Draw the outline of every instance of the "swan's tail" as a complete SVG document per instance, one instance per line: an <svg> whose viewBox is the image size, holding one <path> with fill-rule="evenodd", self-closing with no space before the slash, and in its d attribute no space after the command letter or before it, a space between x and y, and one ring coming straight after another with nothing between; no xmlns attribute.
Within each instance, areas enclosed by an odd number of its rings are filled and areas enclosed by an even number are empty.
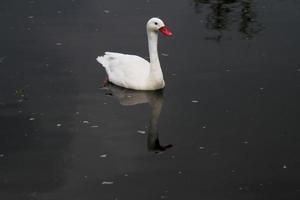
<svg viewBox="0 0 300 200"><path fill-rule="evenodd" d="M108 67L108 62L105 58L105 56L98 56L96 59L99 63L103 65L104 68Z"/></svg>

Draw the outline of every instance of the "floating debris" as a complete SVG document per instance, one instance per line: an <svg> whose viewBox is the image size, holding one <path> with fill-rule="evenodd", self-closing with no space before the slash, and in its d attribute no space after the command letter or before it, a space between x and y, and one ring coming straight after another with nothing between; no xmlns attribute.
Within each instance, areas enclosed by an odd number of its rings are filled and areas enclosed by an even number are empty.
<svg viewBox="0 0 300 200"><path fill-rule="evenodd" d="M125 178L126 177L130 176L128 174L124 174Z"/></svg>
<svg viewBox="0 0 300 200"><path fill-rule="evenodd" d="M248 144L250 142L246 141L241 142L244 144Z"/></svg>
<svg viewBox="0 0 300 200"><path fill-rule="evenodd" d="M175 155L172 155L171 158L174 159L176 158Z"/></svg>
<svg viewBox="0 0 300 200"><path fill-rule="evenodd" d="M200 101L196 100L192 100L192 103L198 103Z"/></svg>
<svg viewBox="0 0 300 200"><path fill-rule="evenodd" d="M295 71L300 72L300 68Z"/></svg>
<svg viewBox="0 0 300 200"><path fill-rule="evenodd" d="M102 158L106 158L107 156L107 154L103 154L99 156Z"/></svg>
<svg viewBox="0 0 300 200"><path fill-rule="evenodd" d="M142 134L146 134L146 131L142 130L138 130L137 133Z"/></svg>
<svg viewBox="0 0 300 200"><path fill-rule="evenodd" d="M26 18L31 19L35 18L33 17L35 16L29 16Z"/></svg>
<svg viewBox="0 0 300 200"><path fill-rule="evenodd" d="M161 55L167 57L169 55L166 53L161 53Z"/></svg>
<svg viewBox="0 0 300 200"><path fill-rule="evenodd" d="M55 125L58 127L60 127L63 126L59 123Z"/></svg>
<svg viewBox="0 0 300 200"><path fill-rule="evenodd" d="M23 89L17 89L15 92L16 96L20 97L21 98L25 97L25 90Z"/></svg>
<svg viewBox="0 0 300 200"><path fill-rule="evenodd" d="M105 15L106 14L110 13L110 11L108 10L104 10Z"/></svg>
<svg viewBox="0 0 300 200"><path fill-rule="evenodd" d="M178 171L178 174L182 174L182 171Z"/></svg>
<svg viewBox="0 0 300 200"><path fill-rule="evenodd" d="M57 42L56 45L57 46L61 46L63 44L61 42Z"/></svg>
<svg viewBox="0 0 300 200"><path fill-rule="evenodd" d="M176 73L173 73L170 75L175 76L176 76Z"/></svg>
<svg viewBox="0 0 300 200"><path fill-rule="evenodd" d="M111 185L115 183L112 181L104 181L103 180L102 185Z"/></svg>
<svg viewBox="0 0 300 200"><path fill-rule="evenodd" d="M283 168L284 169L288 168L287 167L284 163Z"/></svg>
<svg viewBox="0 0 300 200"><path fill-rule="evenodd" d="M28 119L30 120L31 121L35 120L36 119L32 117Z"/></svg>
<svg viewBox="0 0 300 200"><path fill-rule="evenodd" d="M2 152L0 155L0 158L3 158L5 156Z"/></svg>
<svg viewBox="0 0 300 200"><path fill-rule="evenodd" d="M265 89L262 87L259 88L261 91Z"/></svg>
<svg viewBox="0 0 300 200"><path fill-rule="evenodd" d="M61 14L62 12L63 11L59 10L58 9L57 14Z"/></svg>
<svg viewBox="0 0 300 200"><path fill-rule="evenodd" d="M206 148L202 146L198 148L201 150L204 150Z"/></svg>
<svg viewBox="0 0 300 200"><path fill-rule="evenodd" d="M205 125L201 127L204 129L206 129L206 125Z"/></svg>
<svg viewBox="0 0 300 200"><path fill-rule="evenodd" d="M88 122L90 121L84 121L81 123L86 124L90 123Z"/></svg>
<svg viewBox="0 0 300 200"><path fill-rule="evenodd" d="M90 128L98 128L100 126L96 125L92 125L94 126L90 126Z"/></svg>

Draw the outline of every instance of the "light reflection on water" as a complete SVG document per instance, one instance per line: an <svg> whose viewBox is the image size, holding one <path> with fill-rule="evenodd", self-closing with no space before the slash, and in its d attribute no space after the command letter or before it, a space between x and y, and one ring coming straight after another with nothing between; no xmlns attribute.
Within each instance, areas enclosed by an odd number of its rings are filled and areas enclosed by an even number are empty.
<svg viewBox="0 0 300 200"><path fill-rule="evenodd" d="M164 151L173 146L172 144L165 145L161 145L159 139L159 133L158 126L159 118L163 105L164 98L163 94L163 90L153 91L139 91L131 90L123 88L110 84L109 84L104 87L107 91L106 95L110 95L118 99L119 103L123 106L134 106L140 104L149 104L151 111L150 118L148 126L147 135L147 147L149 151L153 151L157 153Z"/></svg>
<svg viewBox="0 0 300 200"><path fill-rule="evenodd" d="M250 39L254 37L258 33L261 31L262 27L258 19L258 15L256 7L257 2L254 0L193 0L193 3L196 14L197 13L204 16L205 20L204 21L206 28L219 31L219 35L214 40L220 41L222 37L222 31L232 29L236 27L237 31L241 33L245 39Z"/></svg>

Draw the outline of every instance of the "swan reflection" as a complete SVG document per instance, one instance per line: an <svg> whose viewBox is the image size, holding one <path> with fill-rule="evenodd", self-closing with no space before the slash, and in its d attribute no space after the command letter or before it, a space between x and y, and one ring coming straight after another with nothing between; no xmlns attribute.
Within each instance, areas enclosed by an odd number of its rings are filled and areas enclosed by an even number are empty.
<svg viewBox="0 0 300 200"><path fill-rule="evenodd" d="M164 151L173 146L172 144L165 145L161 145L159 139L158 122L159 118L162 108L164 99L163 94L163 90L149 91L139 91L127 89L116 86L112 84L107 84L102 88L106 90L106 94L117 98L120 104L124 106L133 106L139 104L149 104L151 111L150 118L148 126L147 145L149 151L153 151L157 153Z"/></svg>

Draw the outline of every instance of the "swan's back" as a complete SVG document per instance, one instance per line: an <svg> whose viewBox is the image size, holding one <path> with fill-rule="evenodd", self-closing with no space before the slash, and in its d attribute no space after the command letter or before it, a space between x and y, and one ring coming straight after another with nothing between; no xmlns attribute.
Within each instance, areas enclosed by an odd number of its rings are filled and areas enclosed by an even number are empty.
<svg viewBox="0 0 300 200"><path fill-rule="evenodd" d="M137 89L143 89L145 85L150 72L150 66L149 62L142 58L138 56L118 53L112 52L105 52L105 55L97 57L97 61L102 64L106 71L107 72L109 81L115 84L126 88Z"/></svg>

